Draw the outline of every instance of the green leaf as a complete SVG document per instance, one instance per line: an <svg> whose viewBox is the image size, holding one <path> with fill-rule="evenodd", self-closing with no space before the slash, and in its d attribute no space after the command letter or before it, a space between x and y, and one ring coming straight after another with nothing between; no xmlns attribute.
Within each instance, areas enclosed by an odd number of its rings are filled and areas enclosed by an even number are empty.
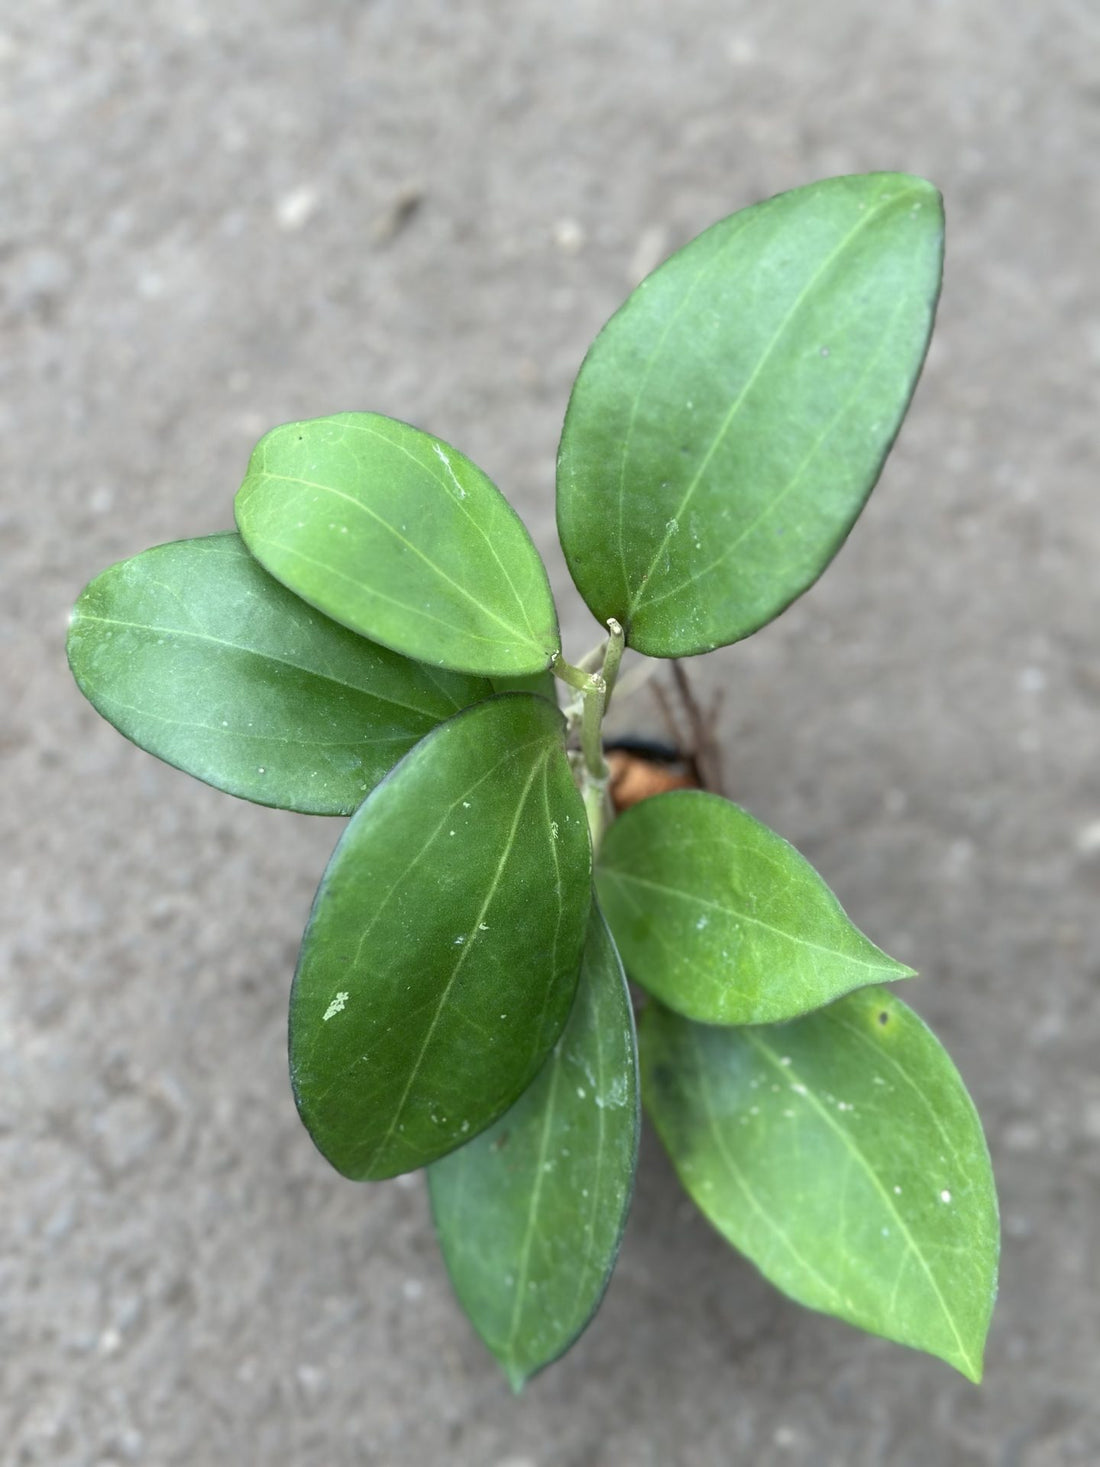
<svg viewBox="0 0 1100 1467"><path fill-rule="evenodd" d="M422 662L486 676L531 675L547 667L559 644L557 618L545 569L521 521L489 479L456 449L406 424L374 414L350 413L276 427L258 443L236 501L237 524L249 549L274 576L321 611L355 631Z"/></svg>
<svg viewBox="0 0 1100 1467"><path fill-rule="evenodd" d="M741 639L773 618L813 583L839 548L863 506L899 428L922 365L938 295L942 261L942 205L936 189L919 178L887 173L831 179L780 195L719 222L681 250L641 284L599 334L580 370L567 413L559 456L557 524L573 579L599 622L618 617L632 647L655 656L687 656Z"/></svg>
<svg viewBox="0 0 1100 1467"><path fill-rule="evenodd" d="M563 1029L575 991L590 901L590 846L585 813L564 750L562 717L544 699L529 694L506 694L461 713L429 734L369 796L347 827L322 880L304 937L290 1002L290 1075L302 1119L319 1149L337 1170L354 1179L379 1179L423 1166L461 1145L494 1122L530 1084Z"/></svg>
<svg viewBox="0 0 1100 1467"><path fill-rule="evenodd" d="M234 533L162 545L106 570L83 591L72 614L67 651L77 684L96 709L137 746L218 788L258 803L326 816L352 813L366 794L422 736L463 707L492 693L487 681L422 666L350 633L290 593L259 566Z"/></svg>
<svg viewBox="0 0 1100 1467"><path fill-rule="evenodd" d="M913 970L890 959L853 925L819 875L792 846L745 811L714 794L687 790L663 793L634 805L610 826L600 850L596 879L601 903L631 977L669 1007L690 1018L710 1024L758 1024L786 1020L818 1008L854 988L913 976Z"/></svg>
<svg viewBox="0 0 1100 1467"><path fill-rule="evenodd" d="M793 1299L892 1340L938 1355L974 1382L981 1379L983 1348L995 1296L999 1235L996 1197L989 1158L977 1113L950 1058L921 1020L887 990L864 989L794 1023L767 1028L725 1029L695 1024L653 1004L643 1015L640 1035L644 1101L686 1189L711 1223L772 1282Z"/></svg>
<svg viewBox="0 0 1100 1467"><path fill-rule="evenodd" d="M632 1009L620 960L601 914L593 904L576 999L565 1032L533 1084L495 1126L429 1169L430 1194L438 1236L456 1293L473 1324L517 1391L534 1372L558 1358L584 1330L603 1297L618 1253L633 1188L639 1125L636 1045Z"/></svg>
<svg viewBox="0 0 1100 1467"><path fill-rule="evenodd" d="M548 668L536 674L511 677L495 677L490 680L493 690L498 693L511 692L529 692L545 698L556 708L558 707L557 682L553 672Z"/></svg>

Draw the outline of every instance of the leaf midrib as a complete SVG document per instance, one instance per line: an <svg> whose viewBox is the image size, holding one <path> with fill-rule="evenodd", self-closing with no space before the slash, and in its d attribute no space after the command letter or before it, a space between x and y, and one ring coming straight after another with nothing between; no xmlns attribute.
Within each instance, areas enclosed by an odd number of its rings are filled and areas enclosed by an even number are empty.
<svg viewBox="0 0 1100 1467"><path fill-rule="evenodd" d="M665 533L628 604L626 615L628 621L637 611L654 570L668 546L673 532L666 526L679 523L684 515L697 487L745 401L792 321L820 279L863 229L889 205L895 205L898 199L915 190L909 189L879 200L874 207L866 209L854 225L815 270L784 315L741 390L733 401L685 491L678 508L666 523Z"/></svg>
<svg viewBox="0 0 1100 1467"><path fill-rule="evenodd" d="M505 868L513 850L521 817L526 806L529 792L541 768L548 763L553 750L548 750L534 765L520 795L508 834L486 895L472 924L436 1006L436 1011L428 1027L416 1059L411 1067L405 1087L395 1108L385 1135L372 1152L366 1169L372 1169L379 1156L383 1155L395 1135L409 1097L455 985L470 953L476 946L476 939L486 915L499 889Z"/></svg>
<svg viewBox="0 0 1100 1467"><path fill-rule="evenodd" d="M714 1109L707 1058L696 1026L692 1025L686 1029L696 1053L696 1069L704 1112L710 1134L718 1151L750 1205L768 1230L772 1232L800 1266L812 1276L835 1302L847 1307L848 1302L836 1287L805 1258L786 1232L760 1200L728 1148Z"/></svg>
<svg viewBox="0 0 1100 1467"><path fill-rule="evenodd" d="M501 1351L514 1369L516 1362L516 1342L523 1314L536 1222L539 1212L545 1175L546 1160L557 1103L557 1092L562 1070L562 1057L556 1049L550 1061L552 1065L537 1154L535 1175L517 1269L512 1312L507 1340Z"/></svg>
<svg viewBox="0 0 1100 1467"><path fill-rule="evenodd" d="M709 564L694 571L688 579L646 598L646 612L666 600L681 593L696 581L708 575L731 556L786 500L798 485L803 475L813 462L823 444L834 431L838 423L850 410L866 380L878 363L889 342L888 337L898 314L908 302L906 296L901 296L890 318L889 327L884 329L880 345L848 396L815 441L787 483L763 507L749 524L742 529L731 543Z"/></svg>
<svg viewBox="0 0 1100 1467"><path fill-rule="evenodd" d="M918 1246L905 1220L892 1197L881 1182L875 1169L849 1131L841 1126L818 1099L814 1087L806 1082L793 1064L784 1065L775 1050L757 1032L745 1029L742 1036L788 1084L800 1084L803 1088L797 1095L814 1109L820 1119L839 1138L846 1149L868 1177L888 1212L895 1220L912 1255L918 1262L924 1273L955 1339L960 1358L973 1376L979 1373L964 1343L956 1322L937 1280L922 1250Z"/></svg>
<svg viewBox="0 0 1100 1467"><path fill-rule="evenodd" d="M349 965L349 971L358 971L364 947L389 904L433 846L461 803L495 775L499 769L525 751L544 741L546 735L541 735L521 744L513 745L487 770L457 794L434 827L424 838L420 846L399 874L392 879L388 888L359 937L354 956ZM312 1098L312 1105L320 1106L336 1088L344 1083L353 1064L335 1076L327 1086ZM323 1036L321 1028L316 1026L307 1064L312 1065L317 1047ZM318 900L325 884L324 878Z"/></svg>
<svg viewBox="0 0 1100 1467"><path fill-rule="evenodd" d="M701 896L695 892L682 890L625 872L613 867L601 866L599 873L623 884L629 882L715 911L731 919L761 928L791 943L868 969L878 973L892 973L899 977L899 968L890 959L884 964L856 956L841 949L832 948L786 931L760 919Z"/></svg>
<svg viewBox="0 0 1100 1467"><path fill-rule="evenodd" d="M352 586L363 596L382 601L407 615L420 618L443 628L454 637L474 642L486 643L492 647L507 647L514 652L518 637L496 637L474 631L467 627L456 627L454 623L427 610L405 603L373 586L367 586L360 580L337 567L307 554L298 547L289 545L268 536L260 536L260 540L271 549L280 550L323 572ZM476 676L505 676L513 674L511 668L487 674L462 668L452 668L447 664L449 670L469 673ZM385 641L381 636L372 631L371 638L403 655L408 655ZM349 624L333 613L317 607L325 614L345 625ZM303 600L316 607L316 602L299 592ZM544 669L547 663L542 663L531 675Z"/></svg>
<svg viewBox="0 0 1100 1467"><path fill-rule="evenodd" d="M629 600L629 578L625 553L624 512L626 489L626 467L639 409L651 373L668 337L704 278L719 264L734 241L739 240L742 234L761 218L759 214L743 214L715 254L702 263L673 311L639 377L637 389L624 435L621 453L617 502L617 533L622 584Z"/></svg>
<svg viewBox="0 0 1100 1467"><path fill-rule="evenodd" d="M505 578L523 615L533 642L540 641L531 622L526 600L517 590L507 565L501 558L486 527L472 515L462 499L452 501L482 538ZM401 452L445 489L451 499L450 492L442 478L428 465L418 458L406 445L363 423L346 418L342 424L345 428L375 437ZM442 459L455 485L461 493L466 494L451 465L448 450L450 446L434 438L429 438L437 457L442 453ZM494 494L500 491L478 469L480 477L493 488ZM510 509L502 495L502 501L506 508Z"/></svg>
<svg viewBox="0 0 1100 1467"><path fill-rule="evenodd" d="M449 586L488 619L496 623L506 631L513 642L517 640L542 647L542 642L529 631L525 633L481 601L466 587L452 577L435 562L414 542L408 539L393 525L369 505L354 496L325 483L309 480L293 475L278 474L264 468L260 472L265 478L313 489L349 504L374 521L421 561L442 582ZM526 609L521 600L517 604L526 621ZM292 547L281 546L287 551ZM510 589L514 590L509 580Z"/></svg>
<svg viewBox="0 0 1100 1467"><path fill-rule="evenodd" d="M442 721L443 715L437 710L429 710L308 666L291 658L260 650L243 643L232 642L209 633L108 617L79 610L74 617L73 625L74 629L84 620L176 639L185 639L220 647L278 666L284 666L325 684L329 684L430 719L436 722Z"/></svg>

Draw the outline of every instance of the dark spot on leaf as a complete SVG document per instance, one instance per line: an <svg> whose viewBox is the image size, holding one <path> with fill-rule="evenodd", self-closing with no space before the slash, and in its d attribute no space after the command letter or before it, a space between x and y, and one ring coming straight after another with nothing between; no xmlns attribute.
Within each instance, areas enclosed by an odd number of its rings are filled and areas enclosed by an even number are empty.
<svg viewBox="0 0 1100 1467"><path fill-rule="evenodd" d="M882 1010L877 1015L879 1025L885 1026L889 1021L890 1016L888 1011Z"/></svg>

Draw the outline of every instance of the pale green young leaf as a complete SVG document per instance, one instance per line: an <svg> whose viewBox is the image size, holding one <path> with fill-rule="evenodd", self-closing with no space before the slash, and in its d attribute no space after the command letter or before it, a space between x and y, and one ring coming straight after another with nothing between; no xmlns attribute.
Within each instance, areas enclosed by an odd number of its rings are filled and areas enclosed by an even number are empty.
<svg viewBox="0 0 1100 1467"><path fill-rule="evenodd" d="M654 1003L644 1012L640 1034L644 1103L686 1189L713 1225L781 1290L803 1304L945 1360L974 1382L981 1379L983 1349L996 1291L999 1232L996 1193L980 1121L955 1066L928 1027L887 990L862 989L796 1022L771 1027L732 1029L695 1024Z"/></svg>
<svg viewBox="0 0 1100 1467"><path fill-rule="evenodd" d="M561 441L558 477L558 530L574 580L600 624L613 615L624 625L629 645L654 656L686 656L739 640L769 621L815 581L844 540L872 489L903 418L926 352L940 284L943 232L941 197L929 183L906 175L884 173L825 180L773 198L719 222L673 256L639 286L596 338L574 385Z"/></svg>
<svg viewBox="0 0 1100 1467"><path fill-rule="evenodd" d="M854 988L913 976L911 969L890 959L853 925L824 881L795 848L739 807L711 793L688 790L663 793L634 805L610 826L601 846L596 876L600 900L631 977L664 1004L689 1018L711 1024L758 1024L785 1020L818 1008Z"/></svg>
<svg viewBox="0 0 1100 1467"><path fill-rule="evenodd" d="M457 715L430 733L370 795L349 823L321 882L303 942L290 1002L290 1076L302 1119L319 1149L337 1170L354 1179L378 1179L422 1167L474 1137L498 1118L529 1085L562 1031L575 992L590 901L591 859L586 816L565 755L561 715L541 696L504 694Z"/></svg>
<svg viewBox="0 0 1100 1467"><path fill-rule="evenodd" d="M357 636L315 610L267 574L232 533L158 546L101 573L82 593L71 616L67 653L78 685L97 710L137 746L218 788L262 804L322 815L350 814L379 780L422 736L458 710L492 694L487 680L426 667Z"/></svg>
<svg viewBox="0 0 1100 1467"><path fill-rule="evenodd" d="M557 620L546 571L523 524L496 487L470 460L449 445L404 423L375 414L347 413L275 428L258 443L235 503L238 527L251 552L278 580L329 616L357 632L421 662L485 676L528 675L544 670L559 647Z"/></svg>
<svg viewBox="0 0 1100 1467"><path fill-rule="evenodd" d="M576 999L563 1035L531 1086L491 1129L429 1169L430 1192L437 1233L455 1290L476 1329L517 1390L529 1376L561 1355L585 1328L602 1299L617 1256L633 1188L639 1125L636 1050L632 1009L620 960L601 914L593 904Z"/></svg>

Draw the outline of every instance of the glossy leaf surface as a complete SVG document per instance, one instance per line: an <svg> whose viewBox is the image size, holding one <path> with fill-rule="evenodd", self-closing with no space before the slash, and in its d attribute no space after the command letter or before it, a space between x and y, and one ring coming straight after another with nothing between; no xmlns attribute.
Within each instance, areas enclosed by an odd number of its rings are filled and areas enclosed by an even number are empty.
<svg viewBox="0 0 1100 1467"><path fill-rule="evenodd" d="M795 848L737 806L713 794L692 790L663 793L634 805L610 826L601 847L596 879L601 902L631 977L670 1008L697 1021L715 1024L758 1024L786 1020L824 1005L854 988L912 976L912 970L891 960L851 923L827 885Z"/></svg>
<svg viewBox="0 0 1100 1467"><path fill-rule="evenodd" d="M560 715L544 699L529 694L507 694L461 713L428 735L368 798L350 822L322 879L303 942L289 1007L291 1078L302 1119L319 1149L338 1170L355 1179L378 1179L417 1168L444 1155L494 1122L529 1085L563 1029L575 991L590 901L590 844L584 811L565 756Z"/></svg>
<svg viewBox="0 0 1100 1467"><path fill-rule="evenodd" d="M357 632L422 662L488 676L531 675L547 667L559 644L556 614L545 569L523 524L491 481L459 451L408 425L376 414L351 413L277 427L258 443L236 501L237 524L250 550L277 579L329 616Z"/></svg>
<svg viewBox="0 0 1100 1467"><path fill-rule="evenodd" d="M927 346L940 284L943 233L941 200L932 185L904 174L877 174L828 180L772 198L721 221L681 250L641 284L598 336L579 372L567 413L558 460L558 525L573 579L599 622L617 616L632 647L655 656L684 656L734 642L767 623L813 583L840 546L869 495L905 413Z"/></svg>
<svg viewBox="0 0 1100 1467"><path fill-rule="evenodd" d="M488 681L423 666L353 634L296 597L265 572L233 533L159 546L102 572L81 594L71 618L67 652L78 685L99 712L139 747L227 792L264 804L315 814L350 814L374 785L425 733L466 705L491 695Z"/></svg>
<svg viewBox="0 0 1100 1467"><path fill-rule="evenodd" d="M727 1029L695 1024L653 1004L641 1022L643 1093L646 1106L688 1192L714 1226L779 1288L801 1303L945 1360L973 1381L981 1379L984 1343L995 1295L999 1236L996 1198L988 1154L978 1117L950 1057L918 1017L887 990L864 989L794 1023L766 1028Z"/></svg>
<svg viewBox="0 0 1100 1467"><path fill-rule="evenodd" d="M593 905L577 994L566 1029L534 1083L490 1130L430 1168L429 1181L436 1228L455 1290L469 1317L517 1390L532 1373L559 1357L585 1328L603 1297L619 1248L633 1187L639 1125L636 1050L632 1009L621 964L603 918Z"/></svg>

